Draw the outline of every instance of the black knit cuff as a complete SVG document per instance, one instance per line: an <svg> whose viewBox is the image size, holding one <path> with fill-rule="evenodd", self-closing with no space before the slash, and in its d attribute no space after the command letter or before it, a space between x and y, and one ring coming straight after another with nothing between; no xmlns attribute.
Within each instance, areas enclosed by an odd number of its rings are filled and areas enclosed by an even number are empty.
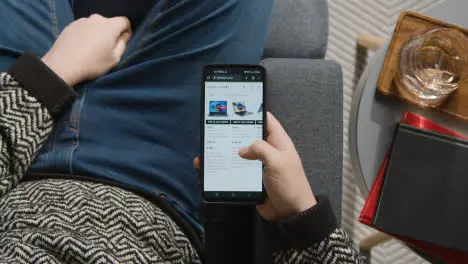
<svg viewBox="0 0 468 264"><path fill-rule="evenodd" d="M275 251L289 249L306 249L310 247L316 242L320 242L330 235L338 226L329 201L326 197L318 196L317 198L317 204L306 211L271 222L265 221L266 232L271 242L272 249Z"/></svg>
<svg viewBox="0 0 468 264"><path fill-rule="evenodd" d="M24 53L8 71L8 73L28 91L30 95L34 97L46 107L52 115L58 114L62 108L76 98L77 94L58 76L37 56L31 53Z"/></svg>

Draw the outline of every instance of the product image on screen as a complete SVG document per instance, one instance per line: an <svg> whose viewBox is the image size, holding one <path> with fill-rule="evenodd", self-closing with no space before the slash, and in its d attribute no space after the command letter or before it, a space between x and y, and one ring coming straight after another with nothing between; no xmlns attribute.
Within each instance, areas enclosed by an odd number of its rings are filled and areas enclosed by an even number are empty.
<svg viewBox="0 0 468 264"><path fill-rule="evenodd" d="M209 115L212 116L218 115L219 116L227 116L227 101L210 101L209 104Z"/></svg>
<svg viewBox="0 0 468 264"><path fill-rule="evenodd" d="M258 70L221 69L218 71L214 70L207 75L204 80L204 102L205 116L204 125L203 188L204 193L216 197L227 196L238 197L244 195L251 197L252 193L262 194L262 162L242 159L237 153L240 148L249 146L255 141L263 138L263 111L257 111L263 108L263 72Z"/></svg>
<svg viewBox="0 0 468 264"><path fill-rule="evenodd" d="M246 107L244 102L233 102L233 107L234 113L241 116L244 116L250 114L252 113L247 112Z"/></svg>

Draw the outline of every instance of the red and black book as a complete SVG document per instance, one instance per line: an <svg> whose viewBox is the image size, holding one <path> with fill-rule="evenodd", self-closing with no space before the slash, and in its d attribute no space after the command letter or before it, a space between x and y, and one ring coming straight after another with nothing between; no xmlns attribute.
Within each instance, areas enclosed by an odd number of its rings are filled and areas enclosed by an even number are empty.
<svg viewBox="0 0 468 264"><path fill-rule="evenodd" d="M359 218L360 222L393 236L433 256L444 260L450 263L468 263L468 232L467 222L468 212L465 208L468 200L462 197L468 197L468 143L467 138L433 122L408 111L404 116L396 131L394 140L380 168L375 181L369 194ZM466 163L466 178L463 167Z"/></svg>

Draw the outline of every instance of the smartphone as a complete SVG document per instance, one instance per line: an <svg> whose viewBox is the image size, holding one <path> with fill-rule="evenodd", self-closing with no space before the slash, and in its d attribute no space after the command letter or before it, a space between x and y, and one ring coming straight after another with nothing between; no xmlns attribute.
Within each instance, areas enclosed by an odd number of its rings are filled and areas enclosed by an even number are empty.
<svg viewBox="0 0 468 264"><path fill-rule="evenodd" d="M201 108L201 158L200 162L202 198L206 203L259 203L263 202L265 195L262 179L263 166L261 162L242 159L238 154L238 150L242 147L247 147L257 140L264 139L266 135L265 88L265 69L259 65L209 65L204 67L202 75Z"/></svg>

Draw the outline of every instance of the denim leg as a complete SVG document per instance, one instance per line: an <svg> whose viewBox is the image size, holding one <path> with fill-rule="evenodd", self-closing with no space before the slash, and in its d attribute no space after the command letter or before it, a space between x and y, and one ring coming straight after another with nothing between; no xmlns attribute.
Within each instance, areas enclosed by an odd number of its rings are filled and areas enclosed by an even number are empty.
<svg viewBox="0 0 468 264"><path fill-rule="evenodd" d="M78 89L85 99L74 103L73 108L79 109L71 120L75 134L74 143L75 147L68 152L69 164L68 173L88 175L109 179L144 189L156 194L164 194L184 213L196 218L200 207L199 173L192 167L192 159L199 154L200 71L204 65L218 63L234 63L254 64L260 61L267 35L267 28L273 0L196 0L162 1L157 2L131 40L120 65L112 72ZM54 161L39 165L36 170L51 171Z"/></svg>
<svg viewBox="0 0 468 264"><path fill-rule="evenodd" d="M36 0L30 1L8 0L2 0L0 6L0 71L4 72L8 70L22 53L27 51L36 53L37 55L42 56L49 50L61 30L67 25L73 21L73 16L72 11L67 0Z"/></svg>

